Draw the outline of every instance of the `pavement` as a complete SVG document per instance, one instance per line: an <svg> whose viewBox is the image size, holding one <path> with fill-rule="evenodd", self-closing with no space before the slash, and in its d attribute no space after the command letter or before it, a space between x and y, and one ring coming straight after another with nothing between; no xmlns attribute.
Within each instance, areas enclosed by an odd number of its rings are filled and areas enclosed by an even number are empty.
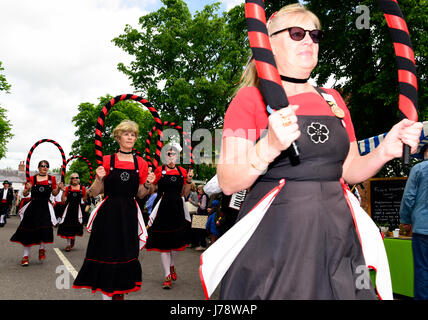
<svg viewBox="0 0 428 320"><path fill-rule="evenodd" d="M84 231L83 237L77 237L75 247L69 252L65 252L66 240L56 235L58 229L54 228L54 244L46 244L46 259L43 263L38 260L38 246L32 246L30 253L30 265L24 268L20 264L23 253L23 245L9 241L11 237L18 227L20 220L18 216L11 216L4 227L0 229L0 300L102 300L100 292L93 293L88 289L72 289L74 279L83 263L90 233ZM178 278L173 284L170 290L162 289L161 285L164 279L159 252L141 251L139 257L142 267L142 285L140 290L126 295L125 300L205 300L199 276L199 261L201 252L188 248L177 254L176 267ZM218 300L219 288L218 287L209 300Z"/></svg>

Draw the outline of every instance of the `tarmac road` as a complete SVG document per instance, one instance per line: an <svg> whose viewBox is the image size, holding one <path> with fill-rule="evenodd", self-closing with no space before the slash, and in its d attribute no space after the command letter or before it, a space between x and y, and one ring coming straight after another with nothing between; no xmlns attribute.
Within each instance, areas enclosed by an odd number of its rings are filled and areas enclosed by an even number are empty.
<svg viewBox="0 0 428 320"><path fill-rule="evenodd" d="M75 247L69 252L65 252L66 240L55 235L58 229L54 228L54 243L46 245L46 259L42 264L38 259L38 246L31 247L30 264L27 268L20 265L23 253L23 246L9 241L19 224L20 220L18 216L11 216L4 227L0 229L0 300L102 300L100 292L93 293L88 289L73 289L72 285L75 276L80 269L85 256L89 233L85 231L83 237L77 237ZM161 285L164 279L159 252L141 251L139 257L142 267L142 274L143 282L141 290L127 294L125 300L205 300L199 277L199 259L201 253L189 248L178 254L176 265L178 278L170 290L162 289ZM211 300L217 300L219 288L212 295Z"/></svg>

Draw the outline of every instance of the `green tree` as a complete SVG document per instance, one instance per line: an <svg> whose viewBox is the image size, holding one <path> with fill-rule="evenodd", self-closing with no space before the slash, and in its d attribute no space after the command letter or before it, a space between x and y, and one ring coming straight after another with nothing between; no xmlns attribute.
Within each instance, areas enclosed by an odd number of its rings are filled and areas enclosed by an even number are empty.
<svg viewBox="0 0 428 320"><path fill-rule="evenodd" d="M114 128L124 119L130 119L136 122L139 126L139 137L134 147L144 155L146 133L156 124L151 114L144 105L138 102L130 100L125 100L117 103L112 107L106 117L103 128L102 138L103 154L105 155L117 152L118 148L118 144L114 141L112 134ZM97 105L87 102L81 103L78 107L78 114L71 119L77 129L75 133L76 139L72 145L71 154L84 156L91 162L95 176L95 171L98 166L96 161L95 152L95 131L97 120L102 109L113 96L100 97ZM87 184L89 180L89 170L85 161L76 159L69 166L68 173L74 172L78 172L81 177L81 183Z"/></svg>
<svg viewBox="0 0 428 320"><path fill-rule="evenodd" d="M312 74L319 86L324 86L329 80L334 82L333 87L340 91L346 101L352 117L356 133L358 139L363 139L386 132L400 119L398 108L398 76L394 50L385 19L376 1L372 0L359 1L339 0L307 0L302 2L319 17L326 37L320 45L319 61L317 67ZM426 31L428 27L428 0L404 0L399 2L409 30L417 66L418 88L419 121L425 121L428 117L428 93L427 89L428 81L427 77L428 37ZM407 176L411 166L419 161L413 159L410 167L403 167L401 160L397 159L386 164L377 176ZM285 5L296 1L266 1L267 16ZM358 19L368 19L368 29L357 26ZM366 11L357 11L357 6L365 6L369 9L367 18L363 16Z"/></svg>
<svg viewBox="0 0 428 320"><path fill-rule="evenodd" d="M340 90L348 105L355 127L357 138L362 139L388 131L399 120L398 103L398 77L394 50L385 19L376 1L370 0L360 1L350 0L329 1L311 0L306 3L307 7L317 14L327 35L320 47L319 62L313 74L316 78L319 86L325 84L331 76L335 83L334 87ZM428 37L426 33L428 26L427 18L428 8L426 0L407 0L400 2L400 7L408 25L416 59L419 84L419 120L425 120L428 114L427 72ZM369 10L369 28L358 28L357 23L362 13L357 13L357 7L365 5Z"/></svg>
<svg viewBox="0 0 428 320"><path fill-rule="evenodd" d="M186 4L181 0L162 0L165 7L141 17L139 21L140 29L127 25L123 33L112 41L135 59L127 66L121 62L118 66L119 70L128 76L136 90L142 93L162 114L162 119L180 123L184 120L190 120L194 129L203 128L215 129L222 125L225 109L229 103L234 89L241 76L242 68L249 56L249 51L246 39L244 13L243 6L239 6L219 16L216 12L219 8L219 3L206 6L192 17Z"/></svg>
<svg viewBox="0 0 428 320"><path fill-rule="evenodd" d="M221 3L210 4L192 17L186 3L181 0L162 0L164 6L157 11L140 17L138 29L127 24L123 34L113 39L114 44L135 58L128 66L120 62L117 68L128 76L136 90L146 97L160 112L162 120L172 121L181 125L184 120L191 122L193 131L203 127L211 131L214 136L214 129L222 127L225 111L230 102L250 53L247 39L244 9L242 5L220 15L216 13ZM199 169L200 165L195 165L195 175L196 179L210 179L213 174L207 176L212 170Z"/></svg>
<svg viewBox="0 0 428 320"><path fill-rule="evenodd" d="M7 110L1 107L0 108L0 159L4 158L7 150L6 146L9 140L13 137L12 130L12 126L6 115ZM11 86L7 81L5 76L1 72L5 69L2 67L2 63L0 60L0 92L3 91L9 94Z"/></svg>

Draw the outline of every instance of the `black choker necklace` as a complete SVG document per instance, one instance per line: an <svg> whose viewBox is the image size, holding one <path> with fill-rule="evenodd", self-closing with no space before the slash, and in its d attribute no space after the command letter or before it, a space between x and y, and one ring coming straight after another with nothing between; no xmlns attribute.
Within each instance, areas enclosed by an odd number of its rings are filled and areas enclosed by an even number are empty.
<svg viewBox="0 0 428 320"><path fill-rule="evenodd" d="M298 83L306 83L309 78L305 79L301 79L293 78L282 75L280 75L281 79L281 80L289 82Z"/></svg>
<svg viewBox="0 0 428 320"><path fill-rule="evenodd" d="M132 154L132 150L128 152L123 151L119 149L119 152L123 154Z"/></svg>
<svg viewBox="0 0 428 320"><path fill-rule="evenodd" d="M48 175L44 175L38 174L39 176L44 177Z"/></svg>
<svg viewBox="0 0 428 320"><path fill-rule="evenodd" d="M174 165L172 168L168 165L166 166L170 169L175 169L176 166Z"/></svg>

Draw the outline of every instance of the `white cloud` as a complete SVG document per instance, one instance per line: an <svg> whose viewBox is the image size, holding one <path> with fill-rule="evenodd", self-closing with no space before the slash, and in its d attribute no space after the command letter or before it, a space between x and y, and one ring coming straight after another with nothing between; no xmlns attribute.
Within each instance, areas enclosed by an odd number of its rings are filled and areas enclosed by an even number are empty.
<svg viewBox="0 0 428 320"><path fill-rule="evenodd" d="M223 0L223 5L227 6L226 7L226 11L228 11L234 7L241 4L245 2L244 0Z"/></svg>
<svg viewBox="0 0 428 320"><path fill-rule="evenodd" d="M25 160L30 147L40 139L49 138L58 142L63 148L68 158L75 130L71 120L77 113L77 105L83 102L98 103L97 98L106 94L115 95L132 92L130 81L115 68L119 62L129 62L131 58L110 41L122 33L126 24L137 26L139 17L147 13L141 6L141 1L99 0L45 0L41 1L27 0L0 0L0 59L3 63L4 75L12 86L10 94L0 93L0 105L8 110L7 115L12 124L14 137L7 146L8 150L6 157L0 160L0 168L10 167L17 170L19 162ZM35 168L39 159L48 159L51 163L51 168L61 166L61 157L53 144L45 143L35 149L31 164L31 169ZM144 2L144 5L153 5L155 0Z"/></svg>

